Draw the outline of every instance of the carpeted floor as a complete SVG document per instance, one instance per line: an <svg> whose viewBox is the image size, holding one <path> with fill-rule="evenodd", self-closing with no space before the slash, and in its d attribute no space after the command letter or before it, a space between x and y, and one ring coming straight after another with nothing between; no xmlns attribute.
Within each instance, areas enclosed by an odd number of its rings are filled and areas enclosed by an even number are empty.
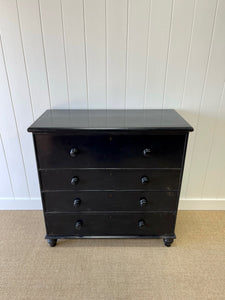
<svg viewBox="0 0 225 300"><path fill-rule="evenodd" d="M176 230L177 238L171 248L164 247L162 240L113 240L107 239L63 240L59 241L55 248L50 248L44 238L45 230L41 211L0 211L0 299L77 299L81 300L98 299L114 300L121 299L180 299L225 299L225 211L179 211Z"/></svg>

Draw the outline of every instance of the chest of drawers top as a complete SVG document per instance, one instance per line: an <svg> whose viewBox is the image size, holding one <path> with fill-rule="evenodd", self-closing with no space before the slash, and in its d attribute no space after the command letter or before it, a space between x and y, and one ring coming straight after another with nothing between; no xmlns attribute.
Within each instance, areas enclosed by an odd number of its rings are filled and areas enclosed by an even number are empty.
<svg viewBox="0 0 225 300"><path fill-rule="evenodd" d="M143 110L70 110L55 109L51 110L48 110L37 119L28 129L29 132L37 133L64 132L84 132L91 130L93 132L97 131L99 133L103 131L111 132L116 131L126 132L126 133L138 131L144 134L145 132L172 133L186 132L193 131L193 128L173 109L167 109L163 110L159 109Z"/></svg>

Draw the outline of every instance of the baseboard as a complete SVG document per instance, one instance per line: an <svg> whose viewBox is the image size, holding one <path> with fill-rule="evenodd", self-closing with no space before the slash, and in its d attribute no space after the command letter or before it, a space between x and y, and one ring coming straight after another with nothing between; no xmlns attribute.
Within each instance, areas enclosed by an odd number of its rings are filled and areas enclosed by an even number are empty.
<svg viewBox="0 0 225 300"><path fill-rule="evenodd" d="M31 199L27 198L0 198L0 210L41 210L42 208L41 198L32 198Z"/></svg>
<svg viewBox="0 0 225 300"><path fill-rule="evenodd" d="M197 199L181 199L179 205L179 210L225 210L225 199L209 199L205 200ZM0 210L38 210L42 209L41 199L39 198L15 198L17 199L11 198L0 198Z"/></svg>
<svg viewBox="0 0 225 300"><path fill-rule="evenodd" d="M200 199L181 199L179 203L179 205L178 209L181 210L225 210L225 199L208 199L204 200Z"/></svg>

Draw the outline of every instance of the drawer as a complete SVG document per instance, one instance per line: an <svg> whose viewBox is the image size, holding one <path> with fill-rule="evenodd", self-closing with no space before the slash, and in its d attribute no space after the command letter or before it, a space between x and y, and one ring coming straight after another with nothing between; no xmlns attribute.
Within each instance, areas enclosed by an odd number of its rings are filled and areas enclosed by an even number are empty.
<svg viewBox="0 0 225 300"><path fill-rule="evenodd" d="M36 134L35 137L38 165L40 169L59 168L112 168L131 168L140 167L149 168L180 168L182 164L182 158L184 146L185 135L111 135L107 134L91 135L65 135L43 134Z"/></svg>
<svg viewBox="0 0 225 300"><path fill-rule="evenodd" d="M155 190L170 191L177 190L179 187L180 170L174 169L108 169L58 169L56 170L44 170L40 171L41 186L43 191L50 190Z"/></svg>
<svg viewBox="0 0 225 300"><path fill-rule="evenodd" d="M47 192L42 194L42 199L43 197L45 211L50 212L62 212L93 211L139 211L143 212L148 211L175 211L177 208L178 196L178 192L154 192L120 191L116 192L100 191L74 191L66 192Z"/></svg>
<svg viewBox="0 0 225 300"><path fill-rule="evenodd" d="M45 214L47 233L49 235L74 236L78 236L93 235L97 236L114 235L166 235L174 233L174 229L176 217L176 213L168 213L164 212L162 213L156 212L158 213L138 214L77 214L59 213Z"/></svg>

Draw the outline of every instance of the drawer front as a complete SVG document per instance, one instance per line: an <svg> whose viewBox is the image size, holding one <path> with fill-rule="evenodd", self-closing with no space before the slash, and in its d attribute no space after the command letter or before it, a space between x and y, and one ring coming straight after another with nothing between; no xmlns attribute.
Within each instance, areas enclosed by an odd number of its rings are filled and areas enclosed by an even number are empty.
<svg viewBox="0 0 225 300"><path fill-rule="evenodd" d="M116 192L98 191L92 191L90 192L86 191L82 192L78 191L73 191L69 192L47 192L42 195L44 203L45 210L48 212L63 212L92 211L138 211L142 212L149 211L175 211L177 208L178 196L178 192L140 192L120 191Z"/></svg>
<svg viewBox="0 0 225 300"><path fill-rule="evenodd" d="M57 135L51 134L47 135L37 134L35 137L38 163L40 169L57 168L100 168L109 167L118 168L118 167L125 168L127 167L132 168L138 167L151 168L179 168L181 167L185 135L147 135L143 136L139 135L79 135Z"/></svg>
<svg viewBox="0 0 225 300"><path fill-rule="evenodd" d="M131 235L166 235L174 233L174 229L176 217L176 213L161 213L157 213L141 214L73 214L64 213L66 214L54 213L45 215L47 230L48 235L76 236L93 235Z"/></svg>
<svg viewBox="0 0 225 300"><path fill-rule="evenodd" d="M59 169L57 170L44 170L40 171L41 186L43 191L50 190L155 190L170 191L177 190L179 186L179 180L180 170L172 169L168 170L158 169L128 169L114 170L110 169L106 170L100 169L91 169L87 170L79 169Z"/></svg>

